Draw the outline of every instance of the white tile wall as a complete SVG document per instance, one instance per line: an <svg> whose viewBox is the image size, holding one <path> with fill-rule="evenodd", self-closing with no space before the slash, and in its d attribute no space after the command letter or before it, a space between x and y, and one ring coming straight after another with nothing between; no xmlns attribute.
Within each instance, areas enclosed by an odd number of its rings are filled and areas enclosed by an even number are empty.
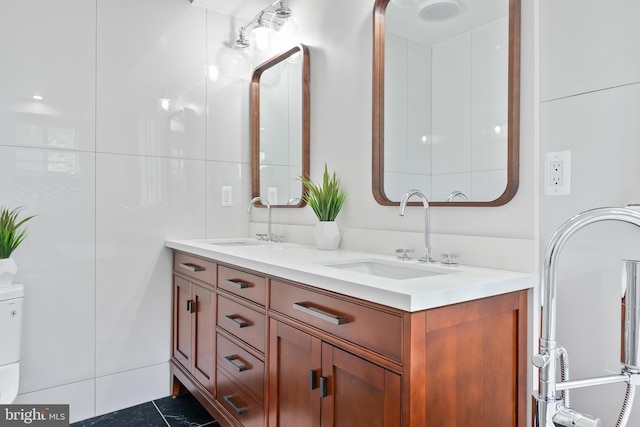
<svg viewBox="0 0 640 427"><path fill-rule="evenodd" d="M250 191L248 133L235 132L229 119L246 124L246 116L227 108L232 98L248 109L248 84L233 83L234 91L227 93L206 92L216 84L207 81L207 29L215 28L210 45L221 44L221 34L229 35L232 18L171 0L119 0L61 1L32 0L0 5L0 57L5 66L0 67L0 205L25 206L25 214L38 214L29 224L29 237L14 254L19 266L17 281L25 284L25 310L19 403L70 402L72 422L169 394L171 254L163 245L166 238L202 237L209 233L247 234L249 216L246 212ZM209 151L211 158L221 157L222 162L207 162L207 97L214 112L227 109L222 121L211 120L211 129L224 127L242 138L223 140ZM228 216L221 215L220 196L210 199L213 189L233 184L237 201ZM169 100L165 110L161 99Z"/></svg>
<svg viewBox="0 0 640 427"><path fill-rule="evenodd" d="M19 404L45 403L48 404L69 404L69 414L71 423L93 417L95 413L95 379L72 383L33 392L24 393L19 395L14 403Z"/></svg>
<svg viewBox="0 0 640 427"><path fill-rule="evenodd" d="M637 82L640 75L640 56L632 53L637 51L640 34L640 26L636 25L634 18L640 14L640 3L627 0L611 0L605 4L592 0L568 0L560 2L540 0L540 60L541 100L545 101L588 92Z"/></svg>
<svg viewBox="0 0 640 427"><path fill-rule="evenodd" d="M95 410L96 416L131 406L135 403L141 403L146 402L166 396L166 389L170 387L170 377L169 364L166 362L161 364L149 366L142 368L103 377L96 378L96 389L95 393L96 397Z"/></svg>
<svg viewBox="0 0 640 427"><path fill-rule="evenodd" d="M640 31L636 23L640 5L632 1L611 1L604 6L595 0L561 2L540 0L540 77L541 81L540 130L540 155L552 151L571 150L571 194L567 196L540 196L540 226L541 252L552 234L563 222L581 211L602 206L622 206L640 201L640 129L637 118L640 114L640 61L637 53L640 48ZM572 364L572 378L592 377L619 372L621 258L640 259L638 244L640 233L628 224L593 224L576 234L567 244L560 256L557 299L558 321L557 342L568 349ZM618 384L604 387L595 387L573 392L571 398L572 406L602 418L602 425L614 425L622 405L625 385ZM640 421L640 408L635 404L628 425L638 425Z"/></svg>
<svg viewBox="0 0 640 427"><path fill-rule="evenodd" d="M97 64L97 149L101 152L192 158L204 158L206 63L206 11L171 0L99 0L98 5ZM166 100L166 108L162 108L162 100Z"/></svg>
<svg viewBox="0 0 640 427"><path fill-rule="evenodd" d="M69 149L74 150L93 151L95 147L94 131L95 127L95 61L96 25L95 20L96 6L95 1L73 0L61 0L55 3L38 0L28 0L14 3L6 2L1 5L0 22L0 55L3 65L0 69L0 144ZM34 95L42 96L42 100L33 100Z"/></svg>
<svg viewBox="0 0 640 427"><path fill-rule="evenodd" d="M96 278L96 370L98 377L168 361L170 354L170 314L171 282L166 279L171 276L171 252L162 246L168 236L200 236L205 226L204 196L205 178L204 161L141 156L98 154L96 169L96 241L97 245Z"/></svg>
<svg viewBox="0 0 640 427"><path fill-rule="evenodd" d="M24 215L38 215L29 222L27 238L14 254L18 267L16 282L25 284L24 319L20 392L30 392L91 378L94 372L95 272L95 157L92 153L8 146L0 146L0 190L2 205L24 206Z"/></svg>

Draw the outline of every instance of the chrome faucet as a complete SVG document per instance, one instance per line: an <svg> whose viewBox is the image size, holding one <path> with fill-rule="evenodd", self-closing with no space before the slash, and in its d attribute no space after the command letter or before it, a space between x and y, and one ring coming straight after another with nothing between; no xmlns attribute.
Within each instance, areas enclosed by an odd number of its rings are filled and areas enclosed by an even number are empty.
<svg viewBox="0 0 640 427"><path fill-rule="evenodd" d="M399 215L404 216L407 203L410 198L415 195L421 198L425 211L424 243L425 247L425 255L418 260L421 262L431 262L432 260L430 253L430 218L429 203L427 197L423 193L418 190L413 189L409 191L404 195L400 204L400 211Z"/></svg>
<svg viewBox="0 0 640 427"><path fill-rule="evenodd" d="M461 192L463 191L456 190L450 193L446 199L447 203L455 200L453 199L460 198L462 202L463 201L467 202L469 200L465 193Z"/></svg>
<svg viewBox="0 0 640 427"><path fill-rule="evenodd" d="M559 254L567 241L577 231L590 224L601 221L621 221L640 227L640 213L628 208L598 208L578 214L563 224L552 237L546 248L543 267L541 304L542 308L542 319L539 343L539 353L534 355L532 361L534 366L539 369L539 388L533 395L536 401L533 427L559 427L580 426L597 427L601 426L599 418L577 412L569 407L567 394L570 389L618 382L627 382L627 393L619 421L628 417L633 397L632 389L640 383L640 372L629 365L629 361L623 361L623 368L621 374L569 381L556 381L556 360L562 359L564 350L556 345L556 271ZM631 335L638 335L636 328L640 328L639 324L627 326L632 329ZM562 397L557 395L558 390L563 393ZM618 427L627 423L619 423ZM620 288L615 289L620 293Z"/></svg>
<svg viewBox="0 0 640 427"><path fill-rule="evenodd" d="M271 212L271 206L267 199L257 196L259 197L254 197L250 202L247 212L250 213L252 208L256 202L260 202L267 207L268 215L268 230L266 238L266 240L271 241L272 241L273 237L272 233Z"/></svg>

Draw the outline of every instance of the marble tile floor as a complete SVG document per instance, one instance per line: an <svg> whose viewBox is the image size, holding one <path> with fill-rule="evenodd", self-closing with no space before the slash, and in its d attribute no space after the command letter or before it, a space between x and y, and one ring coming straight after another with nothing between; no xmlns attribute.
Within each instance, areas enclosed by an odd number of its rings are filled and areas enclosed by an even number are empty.
<svg viewBox="0 0 640 427"><path fill-rule="evenodd" d="M191 394L185 392L174 399L170 396L148 402L71 424L71 427L205 427L219 427L219 425Z"/></svg>

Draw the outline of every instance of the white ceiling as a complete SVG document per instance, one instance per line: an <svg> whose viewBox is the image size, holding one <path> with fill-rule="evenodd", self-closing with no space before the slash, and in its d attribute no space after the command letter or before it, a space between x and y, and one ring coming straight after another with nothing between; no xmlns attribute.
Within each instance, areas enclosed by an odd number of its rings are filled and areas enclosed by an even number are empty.
<svg viewBox="0 0 640 427"><path fill-rule="evenodd" d="M273 3L273 0L193 0L193 5L204 7L208 9L215 10L222 13L250 20L261 10Z"/></svg>

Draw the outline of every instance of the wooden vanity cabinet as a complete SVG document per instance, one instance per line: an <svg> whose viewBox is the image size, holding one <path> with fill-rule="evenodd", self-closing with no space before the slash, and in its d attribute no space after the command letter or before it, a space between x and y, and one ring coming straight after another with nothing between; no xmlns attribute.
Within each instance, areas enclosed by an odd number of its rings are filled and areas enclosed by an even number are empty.
<svg viewBox="0 0 640 427"><path fill-rule="evenodd" d="M270 317L270 427L305 426L505 427L526 427L527 291L520 291L417 312L405 312L297 284L271 280Z"/></svg>
<svg viewBox="0 0 640 427"><path fill-rule="evenodd" d="M214 286L215 276L215 265L209 261L177 253L174 259L173 312L172 354L175 361L198 382L203 389L209 392L213 392L214 380L214 362L215 294Z"/></svg>
<svg viewBox="0 0 640 427"><path fill-rule="evenodd" d="M181 382L224 427L361 427L525 427L527 423L527 290L518 291L421 311L409 312L197 257L175 251L174 271L172 375L175 395Z"/></svg>

